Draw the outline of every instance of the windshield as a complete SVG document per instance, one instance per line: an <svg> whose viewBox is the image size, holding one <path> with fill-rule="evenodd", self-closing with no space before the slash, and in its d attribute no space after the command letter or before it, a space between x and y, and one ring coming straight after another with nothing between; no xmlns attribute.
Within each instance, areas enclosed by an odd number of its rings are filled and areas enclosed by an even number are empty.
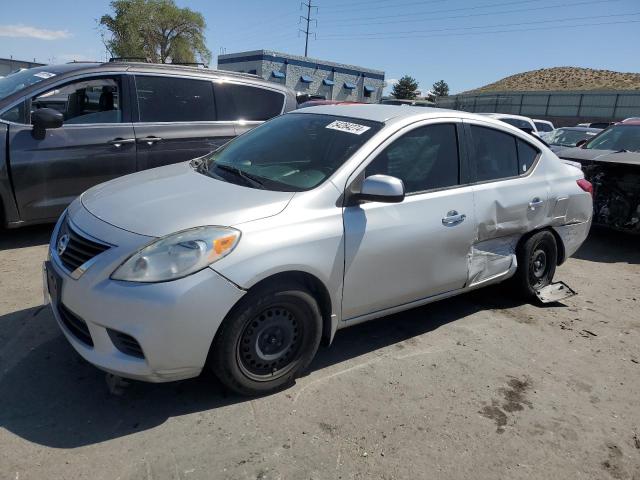
<svg viewBox="0 0 640 480"><path fill-rule="evenodd" d="M576 130L569 130L560 128L548 133L544 138L549 144L569 147L573 147L581 140L593 138L598 132L597 130L592 131Z"/></svg>
<svg viewBox="0 0 640 480"><path fill-rule="evenodd" d="M302 191L311 189L317 186L330 176L368 140L383 127L381 123L357 119L327 115L298 113L280 116L240 136L206 158L201 168L210 176L234 183L239 183L250 187L282 191Z"/></svg>
<svg viewBox="0 0 640 480"><path fill-rule="evenodd" d="M634 125L616 125L605 130L599 135L587 143L584 148L589 149L623 151L632 151L636 152L640 151L640 126Z"/></svg>
<svg viewBox="0 0 640 480"><path fill-rule="evenodd" d="M47 69L47 67L39 67L20 71L10 74L4 78L0 78L0 100L1 100L18 91L48 78L55 76L55 74Z"/></svg>

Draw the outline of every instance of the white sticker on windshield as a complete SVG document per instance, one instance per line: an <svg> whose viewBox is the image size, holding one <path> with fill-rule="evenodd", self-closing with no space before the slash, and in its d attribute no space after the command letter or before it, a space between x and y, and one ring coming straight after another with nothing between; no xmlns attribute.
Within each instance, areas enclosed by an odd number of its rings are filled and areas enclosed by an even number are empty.
<svg viewBox="0 0 640 480"><path fill-rule="evenodd" d="M591 136L597 135L596 134L596 132L586 132L586 135Z"/></svg>
<svg viewBox="0 0 640 480"><path fill-rule="evenodd" d="M349 133L357 135L360 135L370 129L370 127L349 122L336 120L325 127L327 128Z"/></svg>
<svg viewBox="0 0 640 480"><path fill-rule="evenodd" d="M35 77L40 77L38 78L47 79L56 76L56 74L48 72L39 72L34 74Z"/></svg>

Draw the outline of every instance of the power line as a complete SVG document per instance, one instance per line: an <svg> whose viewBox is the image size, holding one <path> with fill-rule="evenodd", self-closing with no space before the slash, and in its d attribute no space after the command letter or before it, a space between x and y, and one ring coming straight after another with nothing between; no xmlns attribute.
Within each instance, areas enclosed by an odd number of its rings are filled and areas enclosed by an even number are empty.
<svg viewBox="0 0 640 480"><path fill-rule="evenodd" d="M359 20L371 20L406 17L414 17L417 15L430 15L440 13L445 13L462 11L475 10L481 9L524 4L529 3L539 3L539 0L520 0L516 1L511 1L495 3L483 5L468 6L464 7L443 9L439 10L433 10L426 12L396 14L392 15L386 15L370 17L363 17ZM347 18L343 18L334 20L332 21L347 22L351 20ZM548 6L544 8L549 8Z"/></svg>
<svg viewBox="0 0 640 480"><path fill-rule="evenodd" d="M403 20L398 20L378 22L352 23L348 25L337 25L337 27L346 27L351 28L355 26L364 26L381 25L405 23L421 23L435 21L476 17L503 14L527 12L542 10L547 10L549 6L544 6L542 7L532 7L521 9L504 10L496 12L477 13L462 15L443 16L439 17L419 18ZM590 1L583 1L571 3L559 4L554 5L554 8L561 8L579 6L590 5L600 3L610 3L622 0L592 0ZM421 15L431 15L426 12Z"/></svg>
<svg viewBox="0 0 640 480"><path fill-rule="evenodd" d="M556 23L569 21L588 20L592 20L606 18L632 16L640 15L640 12L633 12L631 13L626 13L606 15L575 17L576 16L556 19L548 19L537 21L529 21L525 22L491 25L487 25L460 27L452 27L436 29L422 30L417 30L390 32L373 32L357 34L348 34L344 33L327 35L321 38L367 38L372 37L387 38L397 38L397 35L404 35L425 33L440 32L463 30L486 29L519 26L524 25L539 24Z"/></svg>
<svg viewBox="0 0 640 480"><path fill-rule="evenodd" d="M314 7L317 14L317 6L312 5L312 1L310 0L306 3L301 3L301 8L306 5L307 9L307 16L305 17L301 16L300 19L306 21L306 30L299 30L305 34L305 51L304 56L307 57L308 51L308 43L310 31L310 22L315 21L317 29L317 20L313 20L311 17L311 12Z"/></svg>
<svg viewBox="0 0 640 480"><path fill-rule="evenodd" d="M383 3L387 5L375 7L379 9L386 8L393 8L417 5L423 6L429 4L442 3L448 0L414 1L403 3L397 3L389 4L389 0L371 0L373 1L355 2L349 3L349 7L345 8L338 8L330 6L323 6L323 10L326 9L330 10L330 13L338 13L348 11L359 10L363 9L362 5L370 6L373 4Z"/></svg>
<svg viewBox="0 0 640 480"><path fill-rule="evenodd" d="M606 22L596 23L590 23L571 25L562 25L547 27L539 27L520 29L500 30L484 32L451 33L415 36L381 37L368 37L367 40L384 40L414 38L452 37L495 34L502 33L518 33L526 31L530 31L549 30L563 28L571 28L625 24L640 23L640 20L631 20L627 21ZM328 40L338 40L334 38L333 39L329 38ZM320 41L326 38L320 37Z"/></svg>

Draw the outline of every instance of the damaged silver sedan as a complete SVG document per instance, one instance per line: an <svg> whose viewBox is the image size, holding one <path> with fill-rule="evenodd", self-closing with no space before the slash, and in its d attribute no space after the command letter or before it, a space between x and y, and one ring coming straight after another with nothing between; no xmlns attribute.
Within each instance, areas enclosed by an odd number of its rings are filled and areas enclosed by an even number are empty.
<svg viewBox="0 0 640 480"><path fill-rule="evenodd" d="M280 116L241 136L215 152L194 161L141 172L92 188L71 205L55 227L44 275L55 315L68 340L85 358L102 369L126 377L158 382L197 376L205 366L212 369L225 385L242 394L262 394L291 383L311 362L322 339L330 343L338 329L510 279L526 297L551 283L556 267L576 251L589 233L592 211L591 187L579 169L561 162L541 141L504 122L458 111L379 105L341 105L310 108Z"/></svg>

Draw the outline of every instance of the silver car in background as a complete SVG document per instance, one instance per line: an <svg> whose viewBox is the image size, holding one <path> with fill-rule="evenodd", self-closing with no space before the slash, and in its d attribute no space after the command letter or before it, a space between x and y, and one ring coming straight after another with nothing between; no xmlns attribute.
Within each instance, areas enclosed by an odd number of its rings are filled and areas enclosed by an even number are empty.
<svg viewBox="0 0 640 480"><path fill-rule="evenodd" d="M69 342L85 359L102 369L129 378L158 382L194 377L209 366L226 386L243 394L263 394L291 383L311 362L322 339L330 343L338 329L510 279L526 297L552 281L555 268L575 252L589 233L592 211L590 186L579 169L562 163L541 141L501 121L457 111L380 105L339 105L310 108L282 115L241 136L211 154L192 161L136 173L91 188L71 205L56 224L44 270L47 289L56 319Z"/></svg>

